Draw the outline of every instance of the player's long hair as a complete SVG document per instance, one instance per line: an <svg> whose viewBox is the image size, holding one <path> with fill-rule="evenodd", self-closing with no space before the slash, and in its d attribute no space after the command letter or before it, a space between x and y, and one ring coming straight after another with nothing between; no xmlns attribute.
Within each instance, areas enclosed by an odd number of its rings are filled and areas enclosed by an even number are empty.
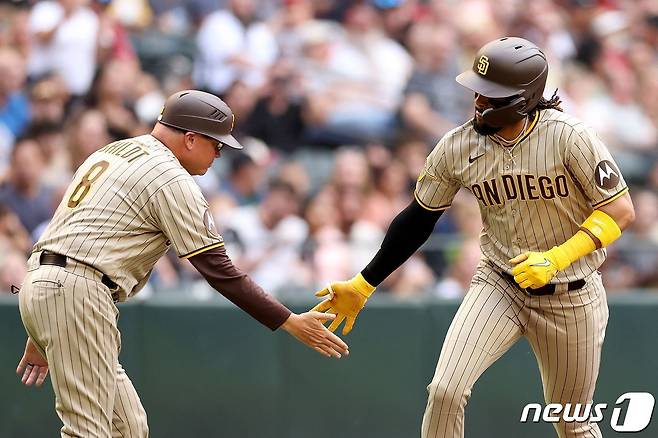
<svg viewBox="0 0 658 438"><path fill-rule="evenodd" d="M554 109L560 111L564 111L560 105L562 102L558 94L558 90L556 89L551 98L547 100L543 96L535 108L537 110L550 109Z"/></svg>

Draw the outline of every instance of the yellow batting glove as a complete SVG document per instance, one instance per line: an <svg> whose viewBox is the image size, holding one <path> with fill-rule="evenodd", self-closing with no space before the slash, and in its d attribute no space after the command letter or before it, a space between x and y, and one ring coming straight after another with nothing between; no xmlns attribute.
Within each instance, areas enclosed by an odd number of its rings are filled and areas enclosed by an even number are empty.
<svg viewBox="0 0 658 438"><path fill-rule="evenodd" d="M514 258L509 261L514 267L512 270L512 275L521 288L538 288L547 284L555 275L559 271L569 266L570 262L562 249L558 247L554 247L550 250L545 252L527 252Z"/></svg>
<svg viewBox="0 0 658 438"><path fill-rule="evenodd" d="M336 330L341 323L346 320L342 333L344 336L351 331L355 322L357 315L364 306L367 300L374 291L375 287L370 285L360 273L352 279L348 281L334 282L327 287L314 294L319 297L328 296L328 298L311 309L313 311L332 313L336 315L336 317L328 328L332 332Z"/></svg>
<svg viewBox="0 0 658 438"><path fill-rule="evenodd" d="M510 264L515 265L512 270L515 281L523 288L538 288L548 283L555 275L559 271L563 270L573 262L599 248L607 246L614 241L621 235L621 231L615 220L604 212L599 210L595 210L582 224L578 232L561 245L556 246L545 252L527 252L509 260Z"/></svg>

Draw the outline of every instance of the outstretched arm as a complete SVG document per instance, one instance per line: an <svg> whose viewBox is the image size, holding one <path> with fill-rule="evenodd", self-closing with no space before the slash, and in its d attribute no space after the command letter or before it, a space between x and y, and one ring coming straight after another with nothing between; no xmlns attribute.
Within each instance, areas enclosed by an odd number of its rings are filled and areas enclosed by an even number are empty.
<svg viewBox="0 0 658 438"><path fill-rule="evenodd" d="M338 337L329 331L321 324L326 321L334 319L334 315L326 315L315 312L307 312L299 315L295 314L256 284L249 276L235 267L222 246L204 252L189 258L190 262L205 278L211 286L255 319L272 330L281 327L302 342L325 356L332 356L340 358L342 354L349 354L347 345Z"/></svg>
<svg viewBox="0 0 658 438"><path fill-rule="evenodd" d="M370 263L365 267L361 273L368 283L376 287L408 259L427 241L443 211L433 211L425 209L414 199L409 205L396 216L389 227L379 250Z"/></svg>
<svg viewBox="0 0 658 438"><path fill-rule="evenodd" d="M312 310L335 313L336 317L328 329L334 331L345 319L346 322L342 332L344 335L350 332L355 322L356 317L378 285L415 253L430 236L442 212L428 210L423 207L414 199L405 209L396 216L389 227L379 250L370 263L355 277L348 281L330 283L328 287L316 293L316 296L329 296L326 300L318 304Z"/></svg>

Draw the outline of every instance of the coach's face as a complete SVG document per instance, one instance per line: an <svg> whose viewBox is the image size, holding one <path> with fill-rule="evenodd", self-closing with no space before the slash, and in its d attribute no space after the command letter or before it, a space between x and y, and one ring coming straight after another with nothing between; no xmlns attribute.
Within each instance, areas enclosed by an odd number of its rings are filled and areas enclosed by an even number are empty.
<svg viewBox="0 0 658 438"><path fill-rule="evenodd" d="M201 175L205 174L212 164L215 158L219 158L223 144L216 140L201 134L190 132L184 133L184 153L179 159L184 168L192 175Z"/></svg>

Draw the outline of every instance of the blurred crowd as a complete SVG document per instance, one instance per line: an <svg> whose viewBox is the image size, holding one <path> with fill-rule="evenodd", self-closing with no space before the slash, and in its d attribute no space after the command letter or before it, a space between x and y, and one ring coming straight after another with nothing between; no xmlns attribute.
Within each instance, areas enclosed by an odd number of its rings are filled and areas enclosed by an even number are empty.
<svg viewBox="0 0 658 438"><path fill-rule="evenodd" d="M564 109L594 126L617 160L630 185L638 219L612 248L603 269L608 292L658 287L658 7L656 0L197 0L182 2L165 0L0 0L0 291L22 282L27 255L52 215L75 169L94 151L113 140L149 132L168 94L184 88L202 89L220 95L236 113L235 135L246 145L244 152L226 151L207 174L198 178L234 262L273 294L308 293L332 280L347 279L363 268L377 250L390 221L411 199L415 181L429 151L443 134L472 117L474 97L454 81L455 75L470 66L475 52L485 42L504 35L524 36L544 49L551 64L546 96L558 89ZM478 240L481 224L477 205L469 192L460 192L424 247L386 281L381 289L400 297L424 295L459 298L465 293L480 255ZM186 289L200 279L189 265L170 254L158 263L149 290Z"/></svg>

